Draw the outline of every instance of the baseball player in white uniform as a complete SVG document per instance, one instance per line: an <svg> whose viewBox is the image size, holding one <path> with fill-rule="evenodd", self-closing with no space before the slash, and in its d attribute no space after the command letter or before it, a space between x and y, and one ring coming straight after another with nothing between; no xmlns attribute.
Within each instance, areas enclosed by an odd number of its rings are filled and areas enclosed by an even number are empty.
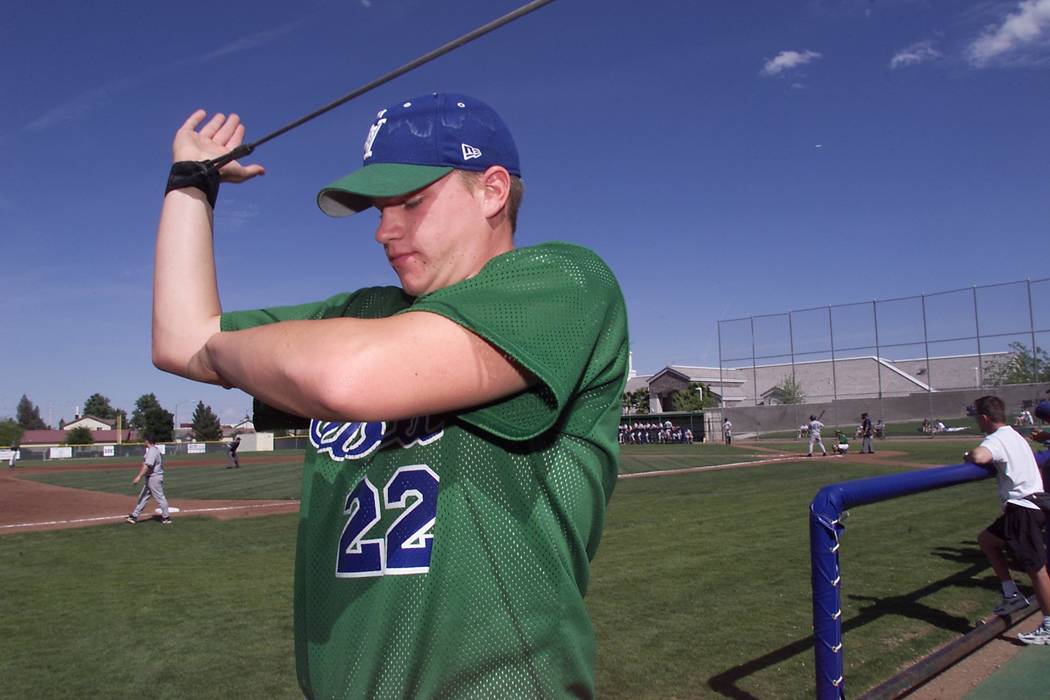
<svg viewBox="0 0 1050 700"><path fill-rule="evenodd" d="M827 456L827 451L821 439L821 431L825 424L819 421L815 415L811 415L808 425L809 435L808 452L806 456L810 458L813 454L813 448L815 444L819 446L823 456Z"/></svg>
<svg viewBox="0 0 1050 700"><path fill-rule="evenodd" d="M169 508L163 489L163 459L161 453L154 440L150 435L144 438L146 446L143 464L140 470L131 483L138 484L145 475L146 481L143 485L137 502L133 510L126 518L126 522L130 524L137 524L139 516L151 497L157 501L162 513L162 523L166 525L171 523Z"/></svg>

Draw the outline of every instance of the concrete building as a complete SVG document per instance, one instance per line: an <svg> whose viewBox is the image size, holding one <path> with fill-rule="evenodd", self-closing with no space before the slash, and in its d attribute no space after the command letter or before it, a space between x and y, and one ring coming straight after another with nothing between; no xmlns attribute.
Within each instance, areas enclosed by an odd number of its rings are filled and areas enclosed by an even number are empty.
<svg viewBox="0 0 1050 700"><path fill-rule="evenodd" d="M773 364L728 368L682 365L667 365L651 375L634 375L629 380L627 389L649 388L651 413L670 410L670 395L694 382L705 384L726 408L784 404L780 384L793 376L805 397L805 403L820 403L849 398L868 399L883 397L902 397L920 393L979 388L987 368L1010 358L1010 352L1000 352L980 355L964 355L896 360L868 356Z"/></svg>

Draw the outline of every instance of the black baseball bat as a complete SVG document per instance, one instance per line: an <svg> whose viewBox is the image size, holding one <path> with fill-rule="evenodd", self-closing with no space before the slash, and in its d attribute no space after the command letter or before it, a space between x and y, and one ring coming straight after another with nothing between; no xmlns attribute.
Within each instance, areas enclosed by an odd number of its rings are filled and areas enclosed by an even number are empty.
<svg viewBox="0 0 1050 700"><path fill-rule="evenodd" d="M242 144L226 154L214 159L203 161L210 171L218 170L227 163L250 154L259 146L307 122L408 72L521 17L554 1L552 0L534 0L448 43L354 90L340 98L324 106L249 144Z"/></svg>

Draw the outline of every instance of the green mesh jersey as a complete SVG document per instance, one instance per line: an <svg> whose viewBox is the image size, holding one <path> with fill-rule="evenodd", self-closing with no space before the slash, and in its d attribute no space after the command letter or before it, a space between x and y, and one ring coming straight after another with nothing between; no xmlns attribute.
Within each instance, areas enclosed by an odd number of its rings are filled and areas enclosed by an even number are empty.
<svg viewBox="0 0 1050 700"><path fill-rule="evenodd" d="M223 315L222 330L234 330L281 320L388 316L408 310L442 314L491 342L538 378L535 388L497 402L450 414L389 423L341 423L311 420L303 484L295 579L295 627L297 671L305 695L312 698L410 697L517 698L593 696L595 644L583 598L617 472L618 452L616 433L628 363L625 305L614 275L593 252L569 244L553 243L514 250L491 260L477 276L415 300L393 287L369 288L314 304Z"/></svg>

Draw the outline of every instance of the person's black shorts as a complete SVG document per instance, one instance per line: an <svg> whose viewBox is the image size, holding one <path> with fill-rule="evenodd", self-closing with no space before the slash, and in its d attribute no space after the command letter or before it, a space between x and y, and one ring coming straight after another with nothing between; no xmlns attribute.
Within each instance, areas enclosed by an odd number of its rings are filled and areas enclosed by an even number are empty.
<svg viewBox="0 0 1050 700"><path fill-rule="evenodd" d="M1005 542L1017 565L1025 572L1031 572L1043 568L1046 564L1046 548L1043 530L1047 516L1041 510L1019 506L1011 503L1007 503L1003 514L987 528L990 533Z"/></svg>

